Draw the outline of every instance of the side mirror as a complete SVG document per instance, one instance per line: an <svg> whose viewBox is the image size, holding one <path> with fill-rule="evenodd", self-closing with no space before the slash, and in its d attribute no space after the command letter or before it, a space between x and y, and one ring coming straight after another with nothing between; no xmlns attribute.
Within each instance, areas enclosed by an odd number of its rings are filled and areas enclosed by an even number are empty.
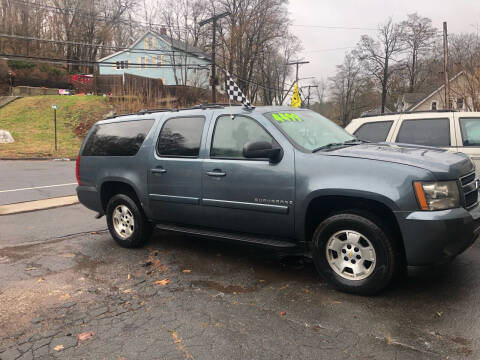
<svg viewBox="0 0 480 360"><path fill-rule="evenodd" d="M277 163L281 160L283 156L283 150L279 147L274 148L270 142L262 141L257 141L255 142L249 142L244 145L243 152L243 156L246 158L252 158L269 159L273 163Z"/></svg>

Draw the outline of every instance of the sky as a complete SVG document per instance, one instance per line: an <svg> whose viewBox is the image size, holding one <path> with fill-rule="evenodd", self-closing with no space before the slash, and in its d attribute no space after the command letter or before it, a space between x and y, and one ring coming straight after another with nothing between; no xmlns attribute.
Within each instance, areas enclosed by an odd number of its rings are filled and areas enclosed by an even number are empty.
<svg viewBox="0 0 480 360"><path fill-rule="evenodd" d="M291 30L301 41L304 49L297 58L310 61L310 64L301 65L299 72L299 77L314 77L318 79L326 79L334 74L336 65L342 63L345 53L355 47L359 40L361 35L366 34L374 35L375 31L363 29L348 30L344 29L330 29L300 26L301 25L317 25L335 27L375 28L390 17L395 21L405 20L408 14L417 12L420 16L429 17L436 28L442 29L443 21L447 21L448 33L477 33L477 25L480 30L480 0L345 0L290 0L288 7L290 12L292 24ZM303 85L307 84L312 80L305 80Z"/></svg>

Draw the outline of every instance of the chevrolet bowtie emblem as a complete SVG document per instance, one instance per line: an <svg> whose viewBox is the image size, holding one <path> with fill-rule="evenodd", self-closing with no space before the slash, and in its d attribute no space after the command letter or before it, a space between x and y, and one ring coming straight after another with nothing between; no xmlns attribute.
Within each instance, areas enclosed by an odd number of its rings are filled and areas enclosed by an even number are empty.
<svg viewBox="0 0 480 360"><path fill-rule="evenodd" d="M351 251L349 254L349 257L352 257L353 255L353 253Z"/></svg>

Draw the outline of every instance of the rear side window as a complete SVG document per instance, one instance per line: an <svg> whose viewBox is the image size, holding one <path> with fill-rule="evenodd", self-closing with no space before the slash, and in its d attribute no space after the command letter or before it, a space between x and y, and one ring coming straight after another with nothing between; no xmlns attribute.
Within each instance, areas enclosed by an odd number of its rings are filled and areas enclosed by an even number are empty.
<svg viewBox="0 0 480 360"><path fill-rule="evenodd" d="M358 139L373 142L381 142L386 141L389 132L392 125L393 121L383 121L381 122L374 122L366 123L362 125L356 130L354 134Z"/></svg>
<svg viewBox="0 0 480 360"><path fill-rule="evenodd" d="M95 125L92 132L88 138L81 156L132 156L136 155L152 126L154 122L153 118L145 120L138 120Z"/></svg>
<svg viewBox="0 0 480 360"><path fill-rule="evenodd" d="M442 147L446 147L450 146L450 132L449 119L441 118L436 119L415 119L403 121L397 137L397 142L421 145Z"/></svg>
<svg viewBox="0 0 480 360"><path fill-rule="evenodd" d="M462 118L458 121L460 121L460 125L463 141L463 146L480 146L480 118Z"/></svg>
<svg viewBox="0 0 480 360"><path fill-rule="evenodd" d="M159 156L196 157L199 155L200 144L205 120L203 117L183 117L181 118L176 118L168 119L163 126L159 136L157 147L157 151Z"/></svg>

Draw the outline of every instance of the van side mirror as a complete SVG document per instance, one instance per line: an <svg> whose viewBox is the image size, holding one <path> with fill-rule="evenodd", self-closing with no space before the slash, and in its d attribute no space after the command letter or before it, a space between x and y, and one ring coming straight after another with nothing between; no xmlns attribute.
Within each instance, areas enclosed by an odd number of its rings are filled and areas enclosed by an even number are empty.
<svg viewBox="0 0 480 360"><path fill-rule="evenodd" d="M281 160L283 156L283 150L279 147L273 147L271 143L266 141L258 141L254 142L249 142L244 145L243 152L243 156L246 158L269 159L273 163L277 163Z"/></svg>

